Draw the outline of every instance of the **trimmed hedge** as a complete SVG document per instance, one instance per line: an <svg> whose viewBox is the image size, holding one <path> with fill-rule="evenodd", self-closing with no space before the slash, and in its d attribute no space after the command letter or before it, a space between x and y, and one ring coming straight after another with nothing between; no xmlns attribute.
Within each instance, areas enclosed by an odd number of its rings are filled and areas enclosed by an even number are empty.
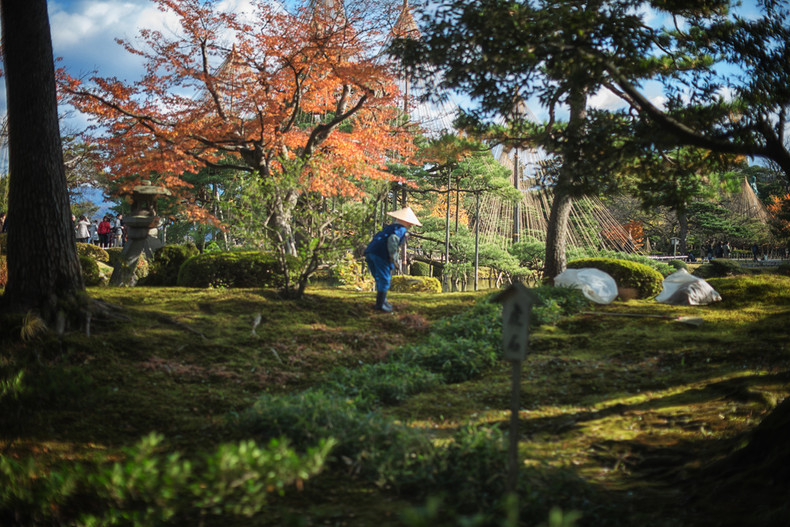
<svg viewBox="0 0 790 527"><path fill-rule="evenodd" d="M184 287L198 287L202 288L215 287L284 287L282 274L278 258L274 255L256 251L233 251L204 253L190 258L182 264L178 276L177 285ZM289 263L290 269L295 269L298 263L294 257Z"/></svg>
<svg viewBox="0 0 790 527"><path fill-rule="evenodd" d="M148 276L140 282L140 285L153 286L176 286L178 282L179 271L184 262L190 258L199 255L199 250L193 245L166 245L156 250L150 265L150 270Z"/></svg>
<svg viewBox="0 0 790 527"><path fill-rule="evenodd" d="M413 261L410 266L410 272L411 276L415 276L426 277L430 276L431 269L429 264L425 262L417 261Z"/></svg>
<svg viewBox="0 0 790 527"><path fill-rule="evenodd" d="M106 262L110 265L114 267L120 262L123 249L122 247L113 247L105 249L108 256L108 260Z"/></svg>
<svg viewBox="0 0 790 527"><path fill-rule="evenodd" d="M96 260L86 255L80 254L79 259L83 280L85 286L96 286L104 284L104 277L100 271Z"/></svg>
<svg viewBox="0 0 790 527"><path fill-rule="evenodd" d="M697 276L704 279L718 277L733 276L743 274L752 274L751 270L743 267L735 261L729 259L717 258L712 260L708 263L700 266L694 271L693 275Z"/></svg>
<svg viewBox="0 0 790 527"><path fill-rule="evenodd" d="M677 259L675 259L667 262L667 264L677 270L683 269L687 271L689 270L689 266L688 265L685 261Z"/></svg>
<svg viewBox="0 0 790 527"><path fill-rule="evenodd" d="M391 290L395 292L417 292L442 293L442 286L437 278L426 276L393 276L391 282Z"/></svg>
<svg viewBox="0 0 790 527"><path fill-rule="evenodd" d="M78 255L88 257L96 261L100 261L106 263L110 263L110 255L106 250L96 245L78 242L76 245Z"/></svg>
<svg viewBox="0 0 790 527"><path fill-rule="evenodd" d="M619 288L632 288L638 291L637 298L652 298L662 291L663 275L656 270L646 265L633 261L604 258L585 258L569 262L567 267L576 269L585 268L594 268L606 272L614 279Z"/></svg>

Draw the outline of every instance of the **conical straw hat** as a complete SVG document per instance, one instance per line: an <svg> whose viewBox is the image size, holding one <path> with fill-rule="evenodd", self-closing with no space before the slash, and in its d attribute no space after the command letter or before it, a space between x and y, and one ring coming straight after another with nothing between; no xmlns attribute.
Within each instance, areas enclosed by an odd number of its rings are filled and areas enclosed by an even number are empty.
<svg viewBox="0 0 790 527"><path fill-rule="evenodd" d="M413 211L410 207L405 207L405 208L390 212L386 213L389 215L405 223L413 225L422 226L422 225Z"/></svg>

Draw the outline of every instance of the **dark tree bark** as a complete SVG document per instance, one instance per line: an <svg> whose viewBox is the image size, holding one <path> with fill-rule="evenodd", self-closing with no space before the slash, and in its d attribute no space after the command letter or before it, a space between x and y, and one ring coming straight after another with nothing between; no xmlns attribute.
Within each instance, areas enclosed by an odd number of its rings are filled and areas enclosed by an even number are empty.
<svg viewBox="0 0 790 527"><path fill-rule="evenodd" d="M676 212L679 224L679 241L680 239L678 250L681 255L686 255L687 253L688 220L686 209L678 210Z"/></svg>
<svg viewBox="0 0 790 527"><path fill-rule="evenodd" d="M578 172L583 169L584 163L580 158L579 139L583 131L583 123L586 116L586 93L583 88L576 86L571 88L568 98L569 110L569 119L567 127L567 138L562 152L563 160L554 190L554 195L547 229L546 242L546 260L544 272L544 279L552 284L555 277L566 269L566 250L569 219L573 201L571 194L571 186L574 179L578 178Z"/></svg>
<svg viewBox="0 0 790 527"><path fill-rule="evenodd" d="M0 15L2 22L5 71L8 103L10 180L9 187L7 256L8 280L2 301L7 310L36 310L47 323L63 319L62 314L74 308L71 302L84 290L72 226L59 129L53 57L46 0L1 0Z"/></svg>

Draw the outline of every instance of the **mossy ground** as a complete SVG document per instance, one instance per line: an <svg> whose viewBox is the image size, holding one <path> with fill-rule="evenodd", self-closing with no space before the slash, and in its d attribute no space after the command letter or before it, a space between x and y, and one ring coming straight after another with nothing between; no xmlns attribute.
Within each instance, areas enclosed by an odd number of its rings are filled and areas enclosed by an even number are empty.
<svg viewBox="0 0 790 527"><path fill-rule="evenodd" d="M706 307L669 307L647 300L633 300L595 308L602 312L703 317L699 327L670 319L577 315L533 331L529 356L522 366L519 456L524 464L547 472L569 470L581 476L602 500L583 512L582 525L753 525L755 502L738 505L731 495L711 496L710 469L748 442L748 434L790 391L790 278L767 275L710 279L725 301ZM249 407L261 393L298 391L315 384L336 366L354 367L383 360L392 348L424 338L434 321L466 309L486 293L392 294L393 315L373 312L372 294L332 289L310 289L302 301L282 300L272 290L211 290L176 288L95 288L89 294L121 307L130 320L94 322L90 336L72 332L59 339L42 333L21 342L18 327L3 327L0 360L3 376L23 368L32 391L0 414L0 447L4 455L56 460L78 459L95 449L113 452L152 431L164 434L174 449L185 451L203 450L238 436L226 418ZM345 473L326 473L273 503L261 524L284 525L298 518L310 525L400 525L397 513L409 504L422 504L426 496L403 497L359 481ZM405 404L384 410L402 421L432 431L438 441L468 423L508 428L511 366L503 361L496 370L475 381L448 385L414 396ZM749 496L786 511L788 491L751 478ZM546 519L522 519L532 526ZM728 477L737 489L737 471ZM564 489L557 489L560 506Z"/></svg>

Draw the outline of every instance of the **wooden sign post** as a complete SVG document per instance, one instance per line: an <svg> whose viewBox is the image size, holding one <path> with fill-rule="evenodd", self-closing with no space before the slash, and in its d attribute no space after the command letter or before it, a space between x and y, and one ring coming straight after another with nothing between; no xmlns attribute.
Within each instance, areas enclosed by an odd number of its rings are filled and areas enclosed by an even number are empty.
<svg viewBox="0 0 790 527"><path fill-rule="evenodd" d="M511 361L512 371L511 408L509 435L508 466L508 492L515 492L517 487L518 472L519 468L518 457L520 390L521 365L528 353L529 329L529 322L531 311L533 306L540 303L540 299L521 283L516 283L495 297L495 300L503 304L503 359Z"/></svg>

